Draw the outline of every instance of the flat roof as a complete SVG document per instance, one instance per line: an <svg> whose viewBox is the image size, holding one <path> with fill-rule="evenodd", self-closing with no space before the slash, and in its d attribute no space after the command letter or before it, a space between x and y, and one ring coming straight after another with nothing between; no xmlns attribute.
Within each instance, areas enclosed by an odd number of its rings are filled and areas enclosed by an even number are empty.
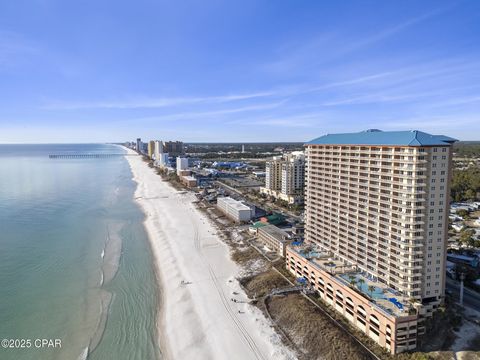
<svg viewBox="0 0 480 360"><path fill-rule="evenodd" d="M433 135L418 130L402 131L383 131L376 129L368 130L356 133L350 133L328 134L312 140L305 145L372 145L405 146L447 146L457 141L456 139L442 135Z"/></svg>
<svg viewBox="0 0 480 360"><path fill-rule="evenodd" d="M241 202L229 197L221 197L217 198L217 203L219 200L227 203L231 206L238 210L251 210L250 207L249 207Z"/></svg>
<svg viewBox="0 0 480 360"><path fill-rule="evenodd" d="M288 233L281 229L273 225L266 225L264 226L259 228L259 232L265 232L274 237L278 240L284 242L289 239Z"/></svg>

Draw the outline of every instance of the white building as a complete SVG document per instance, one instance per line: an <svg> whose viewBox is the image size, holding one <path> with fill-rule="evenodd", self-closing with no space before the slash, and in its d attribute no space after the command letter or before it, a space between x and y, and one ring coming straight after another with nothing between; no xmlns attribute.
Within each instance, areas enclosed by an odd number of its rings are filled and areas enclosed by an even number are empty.
<svg viewBox="0 0 480 360"><path fill-rule="evenodd" d="M237 222L243 222L248 221L252 218L253 212L251 208L243 203L235 200L229 197L219 197L217 200L217 208L221 211L228 217Z"/></svg>
<svg viewBox="0 0 480 360"><path fill-rule="evenodd" d="M278 156L266 162L265 187L261 188L261 193L286 201L290 204L298 204L303 202L304 194L305 170L305 156L303 152L294 152L282 156Z"/></svg>
<svg viewBox="0 0 480 360"><path fill-rule="evenodd" d="M163 154L163 145L162 141L156 140L154 143L154 157L157 162L158 162Z"/></svg>
<svg viewBox="0 0 480 360"><path fill-rule="evenodd" d="M177 175L179 175L180 176L182 171L188 169L188 158L181 157L177 157L176 160L176 167Z"/></svg>
<svg viewBox="0 0 480 360"><path fill-rule="evenodd" d="M169 154L167 153L160 153L159 158L156 162L156 165L161 168L169 167L170 166L169 159Z"/></svg>

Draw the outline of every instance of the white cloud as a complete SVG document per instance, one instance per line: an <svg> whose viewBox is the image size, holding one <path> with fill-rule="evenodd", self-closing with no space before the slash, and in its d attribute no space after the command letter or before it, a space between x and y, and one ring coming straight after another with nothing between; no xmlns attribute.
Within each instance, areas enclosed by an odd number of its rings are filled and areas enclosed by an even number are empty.
<svg viewBox="0 0 480 360"><path fill-rule="evenodd" d="M268 97L276 95L274 92L252 92L254 93L236 94L230 94L219 96L195 97L131 97L124 99L118 99L110 101L81 101L77 102L73 101L55 101L48 104L42 108L52 110L67 110L90 109L126 109L149 108L161 108L182 105L208 104L223 103Z"/></svg>

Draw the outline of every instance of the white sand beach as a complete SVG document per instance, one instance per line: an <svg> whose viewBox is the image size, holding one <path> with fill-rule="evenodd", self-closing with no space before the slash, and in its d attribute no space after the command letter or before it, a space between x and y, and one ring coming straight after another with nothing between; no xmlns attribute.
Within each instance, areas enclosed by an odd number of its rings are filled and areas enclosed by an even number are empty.
<svg viewBox="0 0 480 360"><path fill-rule="evenodd" d="M135 196L146 215L145 225L150 239L158 272L162 298L159 312L158 327L161 347L167 359L240 359L294 359L294 355L289 349L282 345L279 337L271 327L270 321L256 308L246 303L247 298L235 278L240 269L230 258L228 247L217 237L215 229L205 215L198 211L192 202L196 199L193 194L177 191L164 181L138 156L127 156L135 180L138 184ZM231 298L236 298L239 302L232 302ZM240 295L232 295L235 290ZM182 281L189 282L185 286Z"/></svg>

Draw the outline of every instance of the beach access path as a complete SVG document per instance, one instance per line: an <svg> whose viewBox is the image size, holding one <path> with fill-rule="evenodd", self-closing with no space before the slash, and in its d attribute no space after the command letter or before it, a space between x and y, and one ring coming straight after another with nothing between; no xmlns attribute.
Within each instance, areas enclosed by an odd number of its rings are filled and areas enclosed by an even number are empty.
<svg viewBox="0 0 480 360"><path fill-rule="evenodd" d="M237 360L295 359L295 355L283 345L279 336L274 332L270 322L259 309L247 303L248 299L235 277L241 269L230 259L228 246L221 241L209 219L194 206L195 196L189 192L179 192L164 181L143 161L141 156L127 156L137 186L135 197L146 215L145 224L153 252L161 296L161 302L157 321L160 346L165 359L220 359Z"/></svg>

